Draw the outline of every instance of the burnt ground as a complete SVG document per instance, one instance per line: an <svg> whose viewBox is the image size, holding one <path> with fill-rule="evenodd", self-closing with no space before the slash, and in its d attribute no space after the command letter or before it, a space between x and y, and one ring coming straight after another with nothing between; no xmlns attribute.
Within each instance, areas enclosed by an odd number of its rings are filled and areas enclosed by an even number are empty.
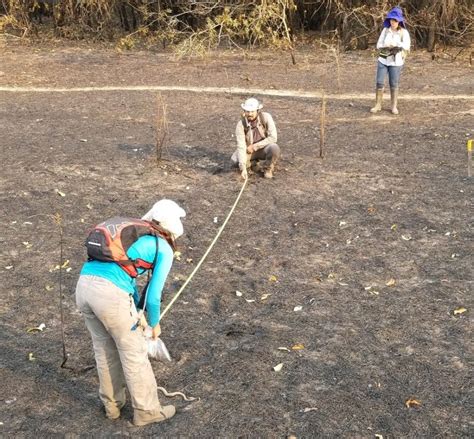
<svg viewBox="0 0 474 439"><path fill-rule="evenodd" d="M473 182L467 178L466 139L474 137L472 70L466 63L434 62L423 51L411 55L402 77L400 116L368 114L372 102L361 96L373 90L374 62L369 51L342 55L338 65L332 57L310 51L298 53L295 67L288 56L262 52L251 56L223 53L201 60L178 61L167 55L143 52L119 53L106 49L62 48L48 50L8 46L1 49L0 86L57 87L159 85L242 87L361 94L360 99L328 99L325 158L319 158L320 99L259 96L276 120L283 156L273 180L252 176L232 218L206 261L163 321L163 338L174 360L170 364L152 362L159 386L202 398L193 404L160 396L163 403L176 403L179 412L170 422L141 428L131 427L132 408L127 404L120 421L106 421L98 398L96 369L83 370L94 363L90 338L74 302L74 288L85 255L83 241L88 227L112 215L141 216L156 200L169 196L187 209L181 261L175 261L164 294L165 305L184 282L211 242L242 187L238 176L227 164L234 147L233 132L245 94L164 91L170 131L159 166L155 161L156 91L26 92L0 91L2 185L1 204L1 325L0 435L6 437L94 436L227 437L336 437L371 438L468 437L472 435L472 348L469 335L472 329ZM69 260L62 272L68 369L61 368L62 352L57 263ZM51 216L60 213L64 232L62 261L59 228ZM429 99L431 95L463 95L469 99ZM26 329L45 323L44 332L28 333ZM422 405L406 407L410 397ZM281 372L272 369L282 363Z"/></svg>

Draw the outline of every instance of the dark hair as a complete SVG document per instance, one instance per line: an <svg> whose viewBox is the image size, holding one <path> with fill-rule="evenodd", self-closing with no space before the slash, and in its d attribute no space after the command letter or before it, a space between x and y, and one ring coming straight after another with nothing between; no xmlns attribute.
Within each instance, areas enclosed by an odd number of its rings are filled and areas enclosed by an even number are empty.
<svg viewBox="0 0 474 439"><path fill-rule="evenodd" d="M151 223L157 235L161 237L166 240L173 250L174 253L177 249L176 241L175 240L170 232L161 226L159 222L155 220L152 220Z"/></svg>

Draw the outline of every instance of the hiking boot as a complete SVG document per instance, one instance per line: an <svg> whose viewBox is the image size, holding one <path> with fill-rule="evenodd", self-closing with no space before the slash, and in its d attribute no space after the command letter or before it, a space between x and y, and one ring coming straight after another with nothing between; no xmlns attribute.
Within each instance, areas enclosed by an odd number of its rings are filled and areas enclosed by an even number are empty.
<svg viewBox="0 0 474 439"><path fill-rule="evenodd" d="M258 173L263 171L262 165L259 160L254 160L251 162L251 166L250 168L254 173Z"/></svg>
<svg viewBox="0 0 474 439"><path fill-rule="evenodd" d="M383 95L383 89L376 89L376 103L374 107L370 109L371 114L372 113L376 113L380 111L381 111L382 107Z"/></svg>
<svg viewBox="0 0 474 439"><path fill-rule="evenodd" d="M158 410L148 411L135 410L134 415L133 424L136 426L144 426L153 423L158 423L166 420L171 418L175 415L176 411L175 406L171 405L161 406Z"/></svg>
<svg viewBox="0 0 474 439"><path fill-rule="evenodd" d="M105 410L106 416L108 419L115 420L119 418L121 413L121 408L123 408L125 404L125 402L120 402L122 403L117 403L117 405L111 405L107 407L104 406Z"/></svg>
<svg viewBox="0 0 474 439"><path fill-rule="evenodd" d="M390 89L391 97L391 110L392 114L397 115L399 114L399 111L397 107L398 99L398 88L392 88Z"/></svg>
<svg viewBox="0 0 474 439"><path fill-rule="evenodd" d="M273 178L274 166L272 163L264 172L264 178L270 179Z"/></svg>
<svg viewBox="0 0 474 439"><path fill-rule="evenodd" d="M115 408L113 409L106 410L106 417L111 420L115 420L119 418L121 413L120 410L121 409Z"/></svg>

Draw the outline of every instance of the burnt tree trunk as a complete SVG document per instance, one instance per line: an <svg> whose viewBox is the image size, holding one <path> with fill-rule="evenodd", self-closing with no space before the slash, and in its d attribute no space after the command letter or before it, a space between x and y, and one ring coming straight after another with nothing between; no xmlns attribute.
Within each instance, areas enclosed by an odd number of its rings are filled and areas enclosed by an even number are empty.
<svg viewBox="0 0 474 439"><path fill-rule="evenodd" d="M436 26L434 22L429 26L428 33L427 44L427 48L428 52L433 52L435 47L436 33Z"/></svg>

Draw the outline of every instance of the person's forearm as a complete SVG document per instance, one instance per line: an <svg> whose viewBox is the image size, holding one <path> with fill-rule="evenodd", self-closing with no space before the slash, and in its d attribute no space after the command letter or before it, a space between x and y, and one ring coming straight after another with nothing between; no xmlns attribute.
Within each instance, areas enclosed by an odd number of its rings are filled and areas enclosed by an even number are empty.
<svg viewBox="0 0 474 439"><path fill-rule="evenodd" d="M163 241L161 243L162 249L159 251L157 260L159 261L155 267L149 284L149 290L147 295L146 304L147 316L148 324L153 327L160 322L160 312L162 292L173 261L173 252L171 248L168 244ZM168 246L166 250L164 245Z"/></svg>
<svg viewBox="0 0 474 439"><path fill-rule="evenodd" d="M277 143L270 137L268 137L254 144L253 145L253 150L256 151L263 148L268 145L272 143Z"/></svg>
<svg viewBox="0 0 474 439"><path fill-rule="evenodd" d="M246 146L242 147L244 148L238 148L238 154L237 152L238 157L239 169L242 170L245 168L246 168L247 159L247 155Z"/></svg>
<svg viewBox="0 0 474 439"><path fill-rule="evenodd" d="M146 305L147 315L147 319L148 325L152 327L156 326L159 322L160 321L161 303L161 292L158 300L147 301L147 307Z"/></svg>
<svg viewBox="0 0 474 439"><path fill-rule="evenodd" d="M272 127L269 127L268 134L268 136L260 141L254 144L253 145L255 151L261 149L270 144L278 143L277 142L276 128Z"/></svg>

